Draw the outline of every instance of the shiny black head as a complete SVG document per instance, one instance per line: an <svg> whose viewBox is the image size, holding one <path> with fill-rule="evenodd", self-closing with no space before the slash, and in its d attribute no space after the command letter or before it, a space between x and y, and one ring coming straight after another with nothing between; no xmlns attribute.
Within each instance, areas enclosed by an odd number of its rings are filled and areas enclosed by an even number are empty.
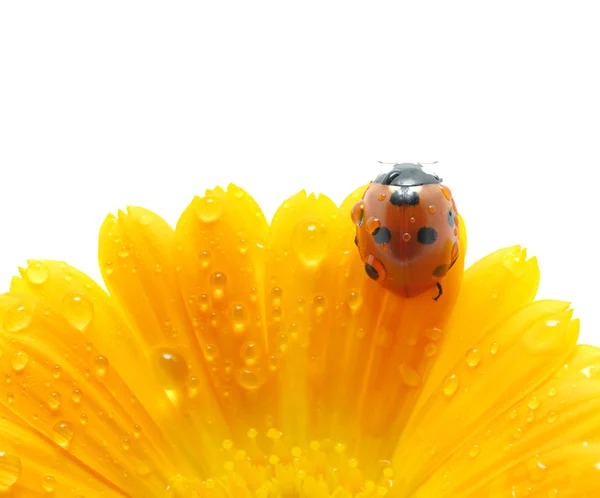
<svg viewBox="0 0 600 498"><path fill-rule="evenodd" d="M402 163L404 164L395 164L391 170L385 173L380 174L374 181L374 183L395 186L417 186L442 183L442 179L434 173L430 173L424 170L422 165L416 164Z"/></svg>

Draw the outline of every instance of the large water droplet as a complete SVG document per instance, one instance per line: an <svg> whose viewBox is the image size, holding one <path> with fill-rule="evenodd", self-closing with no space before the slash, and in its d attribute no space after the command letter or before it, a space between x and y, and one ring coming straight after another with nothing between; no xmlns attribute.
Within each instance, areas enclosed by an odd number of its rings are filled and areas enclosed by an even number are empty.
<svg viewBox="0 0 600 498"><path fill-rule="evenodd" d="M248 369L239 369L237 377L238 383L244 388L248 390L252 390L257 389L260 385L260 379L258 374L254 370Z"/></svg>
<svg viewBox="0 0 600 498"><path fill-rule="evenodd" d="M47 404L48 404L49 409L53 411L57 411L60 407L61 403L61 397L60 393L56 392L52 392L49 396Z"/></svg>
<svg viewBox="0 0 600 498"><path fill-rule="evenodd" d="M109 366L109 363L107 358L101 355L94 357L94 370L96 374L99 378L104 378L107 374Z"/></svg>
<svg viewBox="0 0 600 498"><path fill-rule="evenodd" d="M257 360L259 355L259 350L258 346L254 343L249 341L242 345L241 349L240 354L246 365L250 365L255 364Z"/></svg>
<svg viewBox="0 0 600 498"><path fill-rule="evenodd" d="M29 263L26 272L26 276L30 283L36 285L40 285L44 283L48 280L49 276L49 271L48 266L44 263L40 261L33 261Z"/></svg>
<svg viewBox="0 0 600 498"><path fill-rule="evenodd" d="M213 297L218 300L222 299L225 295L225 292L227 284L227 278L225 274L220 272L217 272L212 274L210 281L211 284Z"/></svg>
<svg viewBox="0 0 600 498"><path fill-rule="evenodd" d="M177 352L168 348L158 348L153 351L152 358L158 374L161 384L164 389L179 389L186 383L188 375L188 366L186 360Z"/></svg>
<svg viewBox="0 0 600 498"><path fill-rule="evenodd" d="M232 319L233 329L235 333L240 334L244 333L246 327L247 317L246 312L244 308L241 304L237 304L232 307L231 311L231 315Z"/></svg>
<svg viewBox="0 0 600 498"><path fill-rule="evenodd" d="M29 304L20 304L22 305L17 305L6 311L4 318L3 325L4 330L9 333L17 333L27 328L32 321L34 310L33 306Z"/></svg>
<svg viewBox="0 0 600 498"><path fill-rule="evenodd" d="M94 305L87 295L79 292L73 292L66 295L63 300L63 312L65 317L70 324L82 332L91 322L94 315Z"/></svg>
<svg viewBox="0 0 600 498"><path fill-rule="evenodd" d="M526 266L523 264L525 261L524 254L520 251L518 252L513 252L506 254L503 258L503 263L504 267L508 269L515 277L520 277L524 274Z"/></svg>
<svg viewBox="0 0 600 498"><path fill-rule="evenodd" d="M29 355L24 351L16 351L11 358L11 365L13 369L17 372L23 371L27 364L29 359Z"/></svg>
<svg viewBox="0 0 600 498"><path fill-rule="evenodd" d="M449 397L454 395L457 391L459 382L457 376L453 374L448 376L444 381L442 390L444 394Z"/></svg>
<svg viewBox="0 0 600 498"><path fill-rule="evenodd" d="M22 468L20 458L16 452L11 448L2 443L0 446L0 492L8 491L17 481L20 477Z"/></svg>
<svg viewBox="0 0 600 498"><path fill-rule="evenodd" d="M195 212L199 220L205 223L211 223L217 221L222 214L223 206L221 200L211 195L207 195L207 196L197 199L194 205Z"/></svg>
<svg viewBox="0 0 600 498"><path fill-rule="evenodd" d="M327 254L328 244L327 237L327 233L323 224L318 221L306 221L298 224L295 229L292 238L292 245L299 258L308 266L315 266L319 264Z"/></svg>
<svg viewBox="0 0 600 498"><path fill-rule="evenodd" d="M357 311L360 307L362 303L362 297L358 291L351 291L348 295L347 302L352 311Z"/></svg>
<svg viewBox="0 0 600 498"><path fill-rule="evenodd" d="M474 368L478 366L481 360L481 354L479 350L477 349L472 349L467 352L466 357L466 362L469 367Z"/></svg>
<svg viewBox="0 0 600 498"><path fill-rule="evenodd" d="M60 446L64 448L68 448L72 440L73 436L73 429L70 423L65 421L61 421L56 423L53 427L53 433L52 431L53 440Z"/></svg>

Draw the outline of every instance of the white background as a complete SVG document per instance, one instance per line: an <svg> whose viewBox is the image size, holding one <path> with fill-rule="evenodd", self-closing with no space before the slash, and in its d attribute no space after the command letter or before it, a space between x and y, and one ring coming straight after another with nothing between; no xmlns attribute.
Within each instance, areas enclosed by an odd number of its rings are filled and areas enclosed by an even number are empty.
<svg viewBox="0 0 600 498"><path fill-rule="evenodd" d="M328 194L336 201L380 172L377 161L440 161L435 169L451 188L469 228L469 263L498 248L519 243L539 258L542 271L541 296L571 301L583 323L581 341L600 344L598 231L600 226L599 183L600 37L595 2L306 2L1 2L0 8L0 289L7 290L10 278L28 258L63 259L99 279L96 260L97 231L106 214L132 204L154 209L173 224L192 196L218 184L236 183L251 192L271 217L279 203L302 188Z"/></svg>

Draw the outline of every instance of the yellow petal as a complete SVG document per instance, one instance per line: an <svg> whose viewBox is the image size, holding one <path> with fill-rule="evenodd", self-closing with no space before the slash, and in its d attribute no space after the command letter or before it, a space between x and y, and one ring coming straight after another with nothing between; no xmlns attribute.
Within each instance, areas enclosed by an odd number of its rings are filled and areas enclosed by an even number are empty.
<svg viewBox="0 0 600 498"><path fill-rule="evenodd" d="M152 493L165 488L171 476L175 474L173 466L178 461L164 436L110 363L67 317L77 309L79 319L84 315L81 299L61 310L32 296L10 293L0 296L0 321L3 325L0 337L3 354L0 358L0 371L5 372L5 382L0 383L0 400L4 407L79 463L126 493Z"/></svg>

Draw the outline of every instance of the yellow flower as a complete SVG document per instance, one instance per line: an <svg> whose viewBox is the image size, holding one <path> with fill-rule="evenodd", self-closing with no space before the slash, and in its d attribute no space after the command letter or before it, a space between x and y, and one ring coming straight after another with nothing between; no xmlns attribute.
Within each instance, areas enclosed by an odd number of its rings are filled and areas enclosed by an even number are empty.
<svg viewBox="0 0 600 498"><path fill-rule="evenodd" d="M239 188L231 186L194 199L173 229L156 214L137 207L107 218L100 232L99 261L110 296L82 272L57 261L32 261L0 299L0 404L0 489L9 496L108 497L357 497L592 497L600 494L600 349L577 344L578 327L567 302L534 301L539 279L538 265L519 246L496 251L464 271L464 253L444 281L444 297L435 303L428 295L409 300L393 296L367 277L354 245L354 229L348 213L363 189L356 190L339 208L327 198L300 193L283 203L269 227L255 200ZM461 248L467 244L462 222Z"/></svg>

